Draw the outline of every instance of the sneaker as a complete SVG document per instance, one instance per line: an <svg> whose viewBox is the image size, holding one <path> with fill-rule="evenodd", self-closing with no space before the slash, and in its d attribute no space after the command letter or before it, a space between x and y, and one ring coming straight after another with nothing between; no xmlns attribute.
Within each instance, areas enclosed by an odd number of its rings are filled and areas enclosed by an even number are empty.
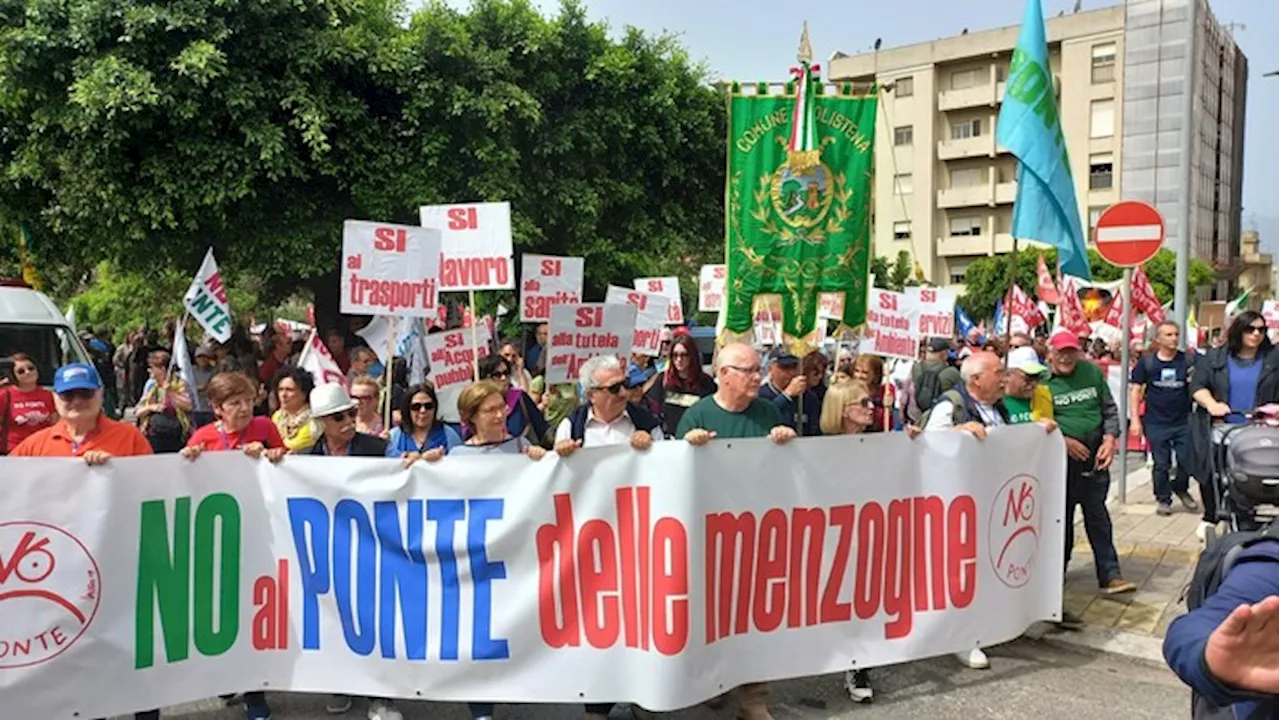
<svg viewBox="0 0 1280 720"><path fill-rule="evenodd" d="M1187 491L1176 493L1182 505L1187 511L1196 512L1200 510L1200 505Z"/></svg>
<svg viewBox="0 0 1280 720"><path fill-rule="evenodd" d="M971 650L958 653L955 656L960 663L972 669L990 669L990 663L988 658L984 651L980 648L975 648Z"/></svg>
<svg viewBox="0 0 1280 720"><path fill-rule="evenodd" d="M845 687L851 699L857 703L873 703L873 691L869 679L868 670L852 670L845 673Z"/></svg>
<svg viewBox="0 0 1280 720"><path fill-rule="evenodd" d="M1074 631L1083 629L1085 622L1079 617L1064 609L1061 614L1061 618L1054 624L1059 628L1065 630Z"/></svg>
<svg viewBox="0 0 1280 720"><path fill-rule="evenodd" d="M383 700L373 700L370 706L367 714L368 720L403 720L403 716L399 710L390 702Z"/></svg>
<svg viewBox="0 0 1280 720"><path fill-rule="evenodd" d="M1136 585L1132 582L1123 579L1119 577L1115 577L1100 586L1100 592L1105 595L1113 595L1136 591Z"/></svg>
<svg viewBox="0 0 1280 720"><path fill-rule="evenodd" d="M1170 501L1160 501L1157 502L1156 513L1161 516L1170 516L1174 512Z"/></svg>
<svg viewBox="0 0 1280 720"><path fill-rule="evenodd" d="M326 711L330 714L342 714L348 711L352 706L352 700L350 696L333 694L329 698L326 705Z"/></svg>

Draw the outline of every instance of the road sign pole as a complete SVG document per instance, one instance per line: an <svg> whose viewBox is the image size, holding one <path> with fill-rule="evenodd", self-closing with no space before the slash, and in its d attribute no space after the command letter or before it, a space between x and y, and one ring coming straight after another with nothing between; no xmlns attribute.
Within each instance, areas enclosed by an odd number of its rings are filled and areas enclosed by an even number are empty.
<svg viewBox="0 0 1280 720"><path fill-rule="evenodd" d="M1121 290L1122 294L1123 310L1121 334L1122 341L1121 354L1121 376L1119 406L1119 419L1120 423L1117 454L1119 462L1119 497L1121 505L1127 503L1127 491L1129 415L1129 369L1131 353L1130 347L1131 333L1130 328L1132 316L1132 287L1133 269L1127 266L1124 270Z"/></svg>

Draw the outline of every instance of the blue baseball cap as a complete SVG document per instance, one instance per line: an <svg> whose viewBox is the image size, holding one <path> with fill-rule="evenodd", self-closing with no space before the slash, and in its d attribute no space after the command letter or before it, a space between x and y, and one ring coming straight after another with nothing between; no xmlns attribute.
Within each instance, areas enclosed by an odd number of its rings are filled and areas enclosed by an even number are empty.
<svg viewBox="0 0 1280 720"><path fill-rule="evenodd" d="M643 368L635 364L631 364L626 380L627 387L632 388L642 385L650 379L657 371L650 368Z"/></svg>
<svg viewBox="0 0 1280 720"><path fill-rule="evenodd" d="M98 374L92 366L84 363L72 363L59 368L55 371L53 388L54 392L59 394L76 390L99 390L102 386Z"/></svg>

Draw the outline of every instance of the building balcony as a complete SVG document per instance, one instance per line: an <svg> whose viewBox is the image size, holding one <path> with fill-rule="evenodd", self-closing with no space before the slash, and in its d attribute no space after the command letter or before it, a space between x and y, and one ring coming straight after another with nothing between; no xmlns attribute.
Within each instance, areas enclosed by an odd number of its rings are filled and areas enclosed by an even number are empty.
<svg viewBox="0 0 1280 720"><path fill-rule="evenodd" d="M995 83L987 83L973 87L955 90L946 90L939 92L938 103L940 111L948 111L981 106L994 106L997 99Z"/></svg>
<svg viewBox="0 0 1280 720"><path fill-rule="evenodd" d="M1016 182L1008 182L1004 183L997 183L995 187L995 204L1010 204L1014 202L1016 197L1017 187Z"/></svg>
<svg viewBox="0 0 1280 720"><path fill-rule="evenodd" d="M937 153L940 160L947 160L977 157L994 157L995 151L994 136L990 135L953 140L945 140L938 143Z"/></svg>
<svg viewBox="0 0 1280 720"><path fill-rule="evenodd" d="M981 185L954 187L937 191L937 206L942 209L958 208L989 205L991 201L991 188L985 183Z"/></svg>
<svg viewBox="0 0 1280 720"><path fill-rule="evenodd" d="M942 257L986 256L991 254L992 246L992 238L990 234L985 233L977 236L944 236L936 240L937 256Z"/></svg>

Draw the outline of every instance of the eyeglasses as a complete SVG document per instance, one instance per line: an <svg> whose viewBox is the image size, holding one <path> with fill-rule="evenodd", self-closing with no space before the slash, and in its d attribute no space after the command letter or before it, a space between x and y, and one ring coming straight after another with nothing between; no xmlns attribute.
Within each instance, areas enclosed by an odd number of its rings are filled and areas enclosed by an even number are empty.
<svg viewBox="0 0 1280 720"><path fill-rule="evenodd" d="M1251 325L1247 328L1246 333L1257 334L1262 334L1266 332L1266 329L1265 325Z"/></svg>
<svg viewBox="0 0 1280 720"><path fill-rule="evenodd" d="M36 372L36 368L33 366L23 366L21 367L16 367L14 371L16 375L20 376L25 375Z"/></svg>
<svg viewBox="0 0 1280 720"><path fill-rule="evenodd" d="M93 398L97 391L88 389L73 389L59 394L62 400L68 402L76 400L89 400Z"/></svg>
<svg viewBox="0 0 1280 720"><path fill-rule="evenodd" d="M436 409L435 408L435 404L430 402L423 403L411 403L410 408L411 412L424 412Z"/></svg>
<svg viewBox="0 0 1280 720"><path fill-rule="evenodd" d="M492 379L505 379L510 377L510 371L495 371L490 373L488 377Z"/></svg>
<svg viewBox="0 0 1280 720"><path fill-rule="evenodd" d="M617 395L625 386L625 379L624 381L620 381L607 386L599 386L592 389L596 390L604 391L612 395Z"/></svg>
<svg viewBox="0 0 1280 720"><path fill-rule="evenodd" d="M350 419L354 419L357 417L357 413L353 408L348 410L340 411L330 414L324 417L339 421L342 421Z"/></svg>
<svg viewBox="0 0 1280 720"><path fill-rule="evenodd" d="M727 365L724 367L749 375L761 375L761 366L758 365L747 367L731 365Z"/></svg>
<svg viewBox="0 0 1280 720"><path fill-rule="evenodd" d="M377 396L367 395L352 395L351 398L359 402L367 402L375 400Z"/></svg>

